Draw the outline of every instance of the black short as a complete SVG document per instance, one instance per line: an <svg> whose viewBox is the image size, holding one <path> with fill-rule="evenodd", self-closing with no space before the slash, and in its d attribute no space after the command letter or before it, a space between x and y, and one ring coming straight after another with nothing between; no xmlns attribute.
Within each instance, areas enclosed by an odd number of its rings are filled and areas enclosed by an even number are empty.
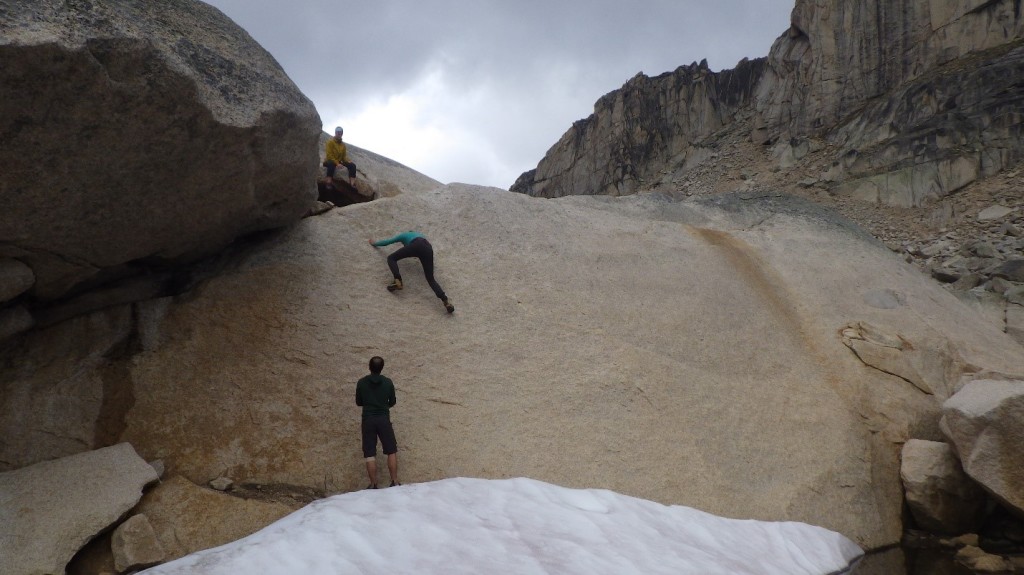
<svg viewBox="0 0 1024 575"><path fill-rule="evenodd" d="M371 458L376 456L376 449L377 439L379 436L383 449L383 453L386 455L397 453L397 444L392 425L388 416L384 415L373 416L362 419L362 440L363 454L365 458Z"/></svg>

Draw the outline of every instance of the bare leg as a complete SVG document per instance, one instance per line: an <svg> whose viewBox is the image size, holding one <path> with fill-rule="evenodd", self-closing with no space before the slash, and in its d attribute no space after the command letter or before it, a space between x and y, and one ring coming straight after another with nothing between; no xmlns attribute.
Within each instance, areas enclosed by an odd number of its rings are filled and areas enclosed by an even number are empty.
<svg viewBox="0 0 1024 575"><path fill-rule="evenodd" d="M366 458L366 467L371 487L376 488L377 486L377 467L375 458ZM390 458L393 456L389 456L389 470L390 468Z"/></svg>
<svg viewBox="0 0 1024 575"><path fill-rule="evenodd" d="M398 477L398 473L397 454L388 454L387 457L387 464L392 484L396 485L400 484Z"/></svg>

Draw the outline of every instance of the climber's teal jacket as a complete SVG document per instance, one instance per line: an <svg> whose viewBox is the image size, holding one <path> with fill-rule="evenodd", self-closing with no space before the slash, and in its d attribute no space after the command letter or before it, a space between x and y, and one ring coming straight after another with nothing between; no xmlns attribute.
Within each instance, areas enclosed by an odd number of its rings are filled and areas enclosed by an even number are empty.
<svg viewBox="0 0 1024 575"><path fill-rule="evenodd" d="M404 246L408 246L414 239L425 237L424 235L414 231L409 231L407 232L400 233L391 238L374 242L373 245L376 247L383 247L394 243L401 242Z"/></svg>

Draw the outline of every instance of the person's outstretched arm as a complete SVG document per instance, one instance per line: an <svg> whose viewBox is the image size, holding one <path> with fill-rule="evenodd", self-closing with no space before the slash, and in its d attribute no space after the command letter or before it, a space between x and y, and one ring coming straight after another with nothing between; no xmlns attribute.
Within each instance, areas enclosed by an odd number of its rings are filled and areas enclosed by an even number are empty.
<svg viewBox="0 0 1024 575"><path fill-rule="evenodd" d="M401 241L400 238L401 234L397 234L399 235L383 240L381 240L374 242L371 237L370 244L375 247L381 247L389 245Z"/></svg>

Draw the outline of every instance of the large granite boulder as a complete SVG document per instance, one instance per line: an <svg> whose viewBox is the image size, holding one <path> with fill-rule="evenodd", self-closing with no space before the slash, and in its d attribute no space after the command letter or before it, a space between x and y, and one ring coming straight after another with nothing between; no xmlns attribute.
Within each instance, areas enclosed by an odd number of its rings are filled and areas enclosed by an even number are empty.
<svg viewBox="0 0 1024 575"><path fill-rule="evenodd" d="M997 499L1020 517L1024 516L1024 445L1024 380L980 380L971 382L943 404L941 427L956 449L965 471Z"/></svg>
<svg viewBox="0 0 1024 575"><path fill-rule="evenodd" d="M300 218L315 200L316 146L321 127L314 105L302 95L269 53L222 13L202 1L183 0L143 3L124 0L65 2L54 0L14 0L0 3L0 217L0 258L16 258L29 267L36 278L29 293L38 301L50 300L145 270L185 261L217 250L243 234L287 224Z"/></svg>
<svg viewBox="0 0 1024 575"><path fill-rule="evenodd" d="M130 444L122 443L115 446L75 455L0 474L0 565L0 571L6 575L44 575L64 572L65 566L79 549L94 537L115 523L139 502L144 486L159 480L154 469L138 456Z"/></svg>
<svg viewBox="0 0 1024 575"><path fill-rule="evenodd" d="M366 486L353 388L371 355L381 354L399 390L394 419L403 478L414 482L458 476L493 477L527 476L566 486L606 488L656 501L694 506L718 515L808 522L842 532L868 549L895 544L902 535L899 448L909 437L937 440L942 389L981 368L1004 373L1024 365L1024 351L1012 340L859 229L812 205L782 196L731 195L711 201L676 202L658 195L540 199L485 188L451 185L439 190L358 204L303 220L169 307L149 332L147 345L124 366L135 403L125 413L124 438L198 485L223 475L239 483L301 485L332 493ZM425 232L435 246L437 278L457 305L450 316L426 286L416 262L402 262L407 287L397 294L388 293L387 252L369 247L365 240L409 229ZM851 325L883 325L903 343L916 384L863 361L845 345L842 330ZM929 343L947 355L923 362ZM552 420L572 434L550 433Z"/></svg>
<svg viewBox="0 0 1024 575"><path fill-rule="evenodd" d="M145 517L155 540L152 545L162 552L161 561L170 561L201 550L219 546L249 535L292 512L291 508L280 503L241 499L213 490L197 486L181 476L173 476L145 495L136 511Z"/></svg>
<svg viewBox="0 0 1024 575"><path fill-rule="evenodd" d="M906 492L907 503L919 527L934 533L955 534L975 532L984 517L986 500L984 491L965 474L955 453L947 443L910 439L902 449L901 476Z"/></svg>

